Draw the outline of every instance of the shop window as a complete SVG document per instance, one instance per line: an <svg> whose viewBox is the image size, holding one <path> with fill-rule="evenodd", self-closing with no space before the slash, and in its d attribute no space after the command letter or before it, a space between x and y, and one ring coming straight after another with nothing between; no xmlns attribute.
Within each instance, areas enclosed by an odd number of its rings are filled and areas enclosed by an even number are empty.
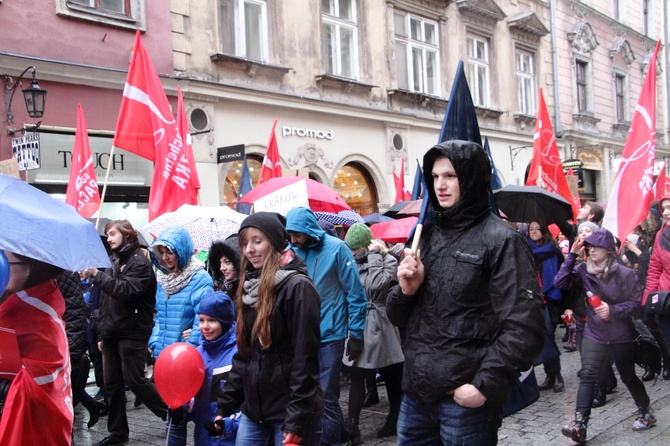
<svg viewBox="0 0 670 446"><path fill-rule="evenodd" d="M350 163L339 169L334 183L333 188L338 194L344 198L351 208L361 215L367 215L371 213L378 212L378 194L373 180L368 171L361 165L357 163Z"/></svg>
<svg viewBox="0 0 670 446"><path fill-rule="evenodd" d="M227 203L230 208L234 209L238 198L240 181L243 167L243 160L239 160L233 162L228 171L228 173L225 179L223 202ZM260 171L262 165L263 157L255 155L246 155L247 163L253 186L257 184Z"/></svg>

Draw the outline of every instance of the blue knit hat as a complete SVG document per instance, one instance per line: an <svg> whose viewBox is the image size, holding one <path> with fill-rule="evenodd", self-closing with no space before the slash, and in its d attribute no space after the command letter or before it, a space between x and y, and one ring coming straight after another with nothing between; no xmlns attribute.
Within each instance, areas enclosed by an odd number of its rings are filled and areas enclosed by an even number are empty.
<svg viewBox="0 0 670 446"><path fill-rule="evenodd" d="M217 291L206 294L201 300L199 307L199 314L207 315L219 321L222 327L222 333L227 333L232 326L235 319L235 313L233 301L231 299L227 294L221 291Z"/></svg>

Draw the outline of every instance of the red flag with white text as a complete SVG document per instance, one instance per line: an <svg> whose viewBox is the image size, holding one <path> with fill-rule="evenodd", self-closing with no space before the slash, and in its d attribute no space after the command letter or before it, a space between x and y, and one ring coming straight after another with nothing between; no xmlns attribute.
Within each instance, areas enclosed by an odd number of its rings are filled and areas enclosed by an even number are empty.
<svg viewBox="0 0 670 446"><path fill-rule="evenodd" d="M266 152L258 179L257 185L272 178L278 177L282 177L282 170L275 131L277 123L277 119L274 120Z"/></svg>
<svg viewBox="0 0 670 446"><path fill-rule="evenodd" d="M655 155L656 121L656 82L657 56L660 46L659 40L647 68L647 72L631 123L630 129L625 143L619 168L609 198L602 226L608 229L618 238L623 241L632 230L646 218L653 196L653 178Z"/></svg>
<svg viewBox="0 0 670 446"><path fill-rule="evenodd" d="M664 197L665 197L668 189L668 178L666 175L666 163L664 162L661 166L658 177L657 176L656 182L654 186L654 199L659 200Z"/></svg>
<svg viewBox="0 0 670 446"><path fill-rule="evenodd" d="M575 219L580 207L579 198L572 196L563 168L548 111L541 87L539 93L538 115L536 121L533 146L533 157L526 184L541 186L550 192L560 195L572 204L573 217Z"/></svg>
<svg viewBox="0 0 670 446"><path fill-rule="evenodd" d="M138 30L135 40L113 144L117 147L131 152L155 162L149 201L149 222L166 212L174 211L184 204L197 205L197 191L192 180L196 166L189 157L165 93L155 68L143 45Z"/></svg>
<svg viewBox="0 0 670 446"><path fill-rule="evenodd" d="M407 201L411 199L411 193L405 188L404 181L404 156L401 159L401 166L399 174L393 173L395 187L396 193L394 204L400 201Z"/></svg>
<svg viewBox="0 0 670 446"><path fill-rule="evenodd" d="M81 104L78 104L77 111L77 117L75 139L72 153L70 173L65 202L74 207L79 214L85 218L90 218L94 213L100 209L101 203L96 174L88 135L86 122Z"/></svg>
<svg viewBox="0 0 670 446"><path fill-rule="evenodd" d="M189 165L192 166L192 173L191 178L192 186L196 189L200 189L201 187L193 153L192 142L188 120L185 110L181 86L177 86L178 99L177 122L178 129L183 141L185 142L186 147L185 152L189 160Z"/></svg>

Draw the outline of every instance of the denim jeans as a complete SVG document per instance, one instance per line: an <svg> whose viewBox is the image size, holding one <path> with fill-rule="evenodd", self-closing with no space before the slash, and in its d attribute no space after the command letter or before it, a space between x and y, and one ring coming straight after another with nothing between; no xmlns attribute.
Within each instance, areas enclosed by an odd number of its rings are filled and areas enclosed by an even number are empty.
<svg viewBox="0 0 670 446"><path fill-rule="evenodd" d="M622 381L625 384L639 409L646 410L649 406L649 398L644 385L636 374L634 358L636 346L635 342L613 345L601 344L584 337L581 353L582 368L576 403L576 411L585 416L590 416L595 386L604 364L612 357Z"/></svg>
<svg viewBox="0 0 670 446"><path fill-rule="evenodd" d="M467 408L457 405L451 396L432 404L424 404L417 401L405 394L402 401L398 423L398 445L414 446L457 445L467 445L488 446L497 444L497 434L502 422L502 408L493 408L486 404L478 408Z"/></svg>
<svg viewBox="0 0 670 446"><path fill-rule="evenodd" d="M271 443L277 446L283 446L283 434L282 427L283 423L256 423L242 413L236 437L236 445L253 446L266 446ZM320 418L316 418L312 423L308 423L307 433L305 433L302 440L299 444L301 446L319 446L321 439L321 422Z"/></svg>
<svg viewBox="0 0 670 446"><path fill-rule="evenodd" d="M323 429L321 444L329 446L340 446L340 434L344 424L343 415L339 404L340 394L340 374L345 342L344 340L340 340L322 344L319 354L320 372L320 384L323 390L324 396L324 411L321 424Z"/></svg>
<svg viewBox="0 0 670 446"><path fill-rule="evenodd" d="M188 422L186 420L182 420L180 423L167 426L169 428L169 432L167 442L167 446L186 446L187 442L188 429L187 426ZM165 424L170 423L169 417Z"/></svg>

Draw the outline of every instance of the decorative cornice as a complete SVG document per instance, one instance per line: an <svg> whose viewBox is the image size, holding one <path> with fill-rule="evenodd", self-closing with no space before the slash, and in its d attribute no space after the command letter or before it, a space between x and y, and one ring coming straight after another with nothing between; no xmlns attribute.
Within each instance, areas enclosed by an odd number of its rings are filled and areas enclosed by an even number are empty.
<svg viewBox="0 0 670 446"><path fill-rule="evenodd" d="M581 54L590 55L597 47L599 43L591 25L587 22L578 22L571 33L570 31L567 36L569 41L574 49Z"/></svg>
<svg viewBox="0 0 670 446"><path fill-rule="evenodd" d="M548 34L549 30L544 25L537 15L533 12L526 12L506 19L509 28L515 30L533 35L533 36L542 37Z"/></svg>
<svg viewBox="0 0 670 446"><path fill-rule="evenodd" d="M440 97L418 92L414 92L402 89L387 89L387 95L392 98L396 96L409 102L413 102L421 105L421 107L426 107L430 105L435 106L446 107L448 101Z"/></svg>
<svg viewBox="0 0 670 446"><path fill-rule="evenodd" d="M500 7L492 0L457 0L456 5L460 12L473 14L484 18L491 21L496 22L505 19L506 15Z"/></svg>
<svg viewBox="0 0 670 446"><path fill-rule="evenodd" d="M620 51L627 65L630 65L635 59L635 57L630 44L626 39L619 39L614 42L613 46L609 50L609 57L613 60Z"/></svg>

